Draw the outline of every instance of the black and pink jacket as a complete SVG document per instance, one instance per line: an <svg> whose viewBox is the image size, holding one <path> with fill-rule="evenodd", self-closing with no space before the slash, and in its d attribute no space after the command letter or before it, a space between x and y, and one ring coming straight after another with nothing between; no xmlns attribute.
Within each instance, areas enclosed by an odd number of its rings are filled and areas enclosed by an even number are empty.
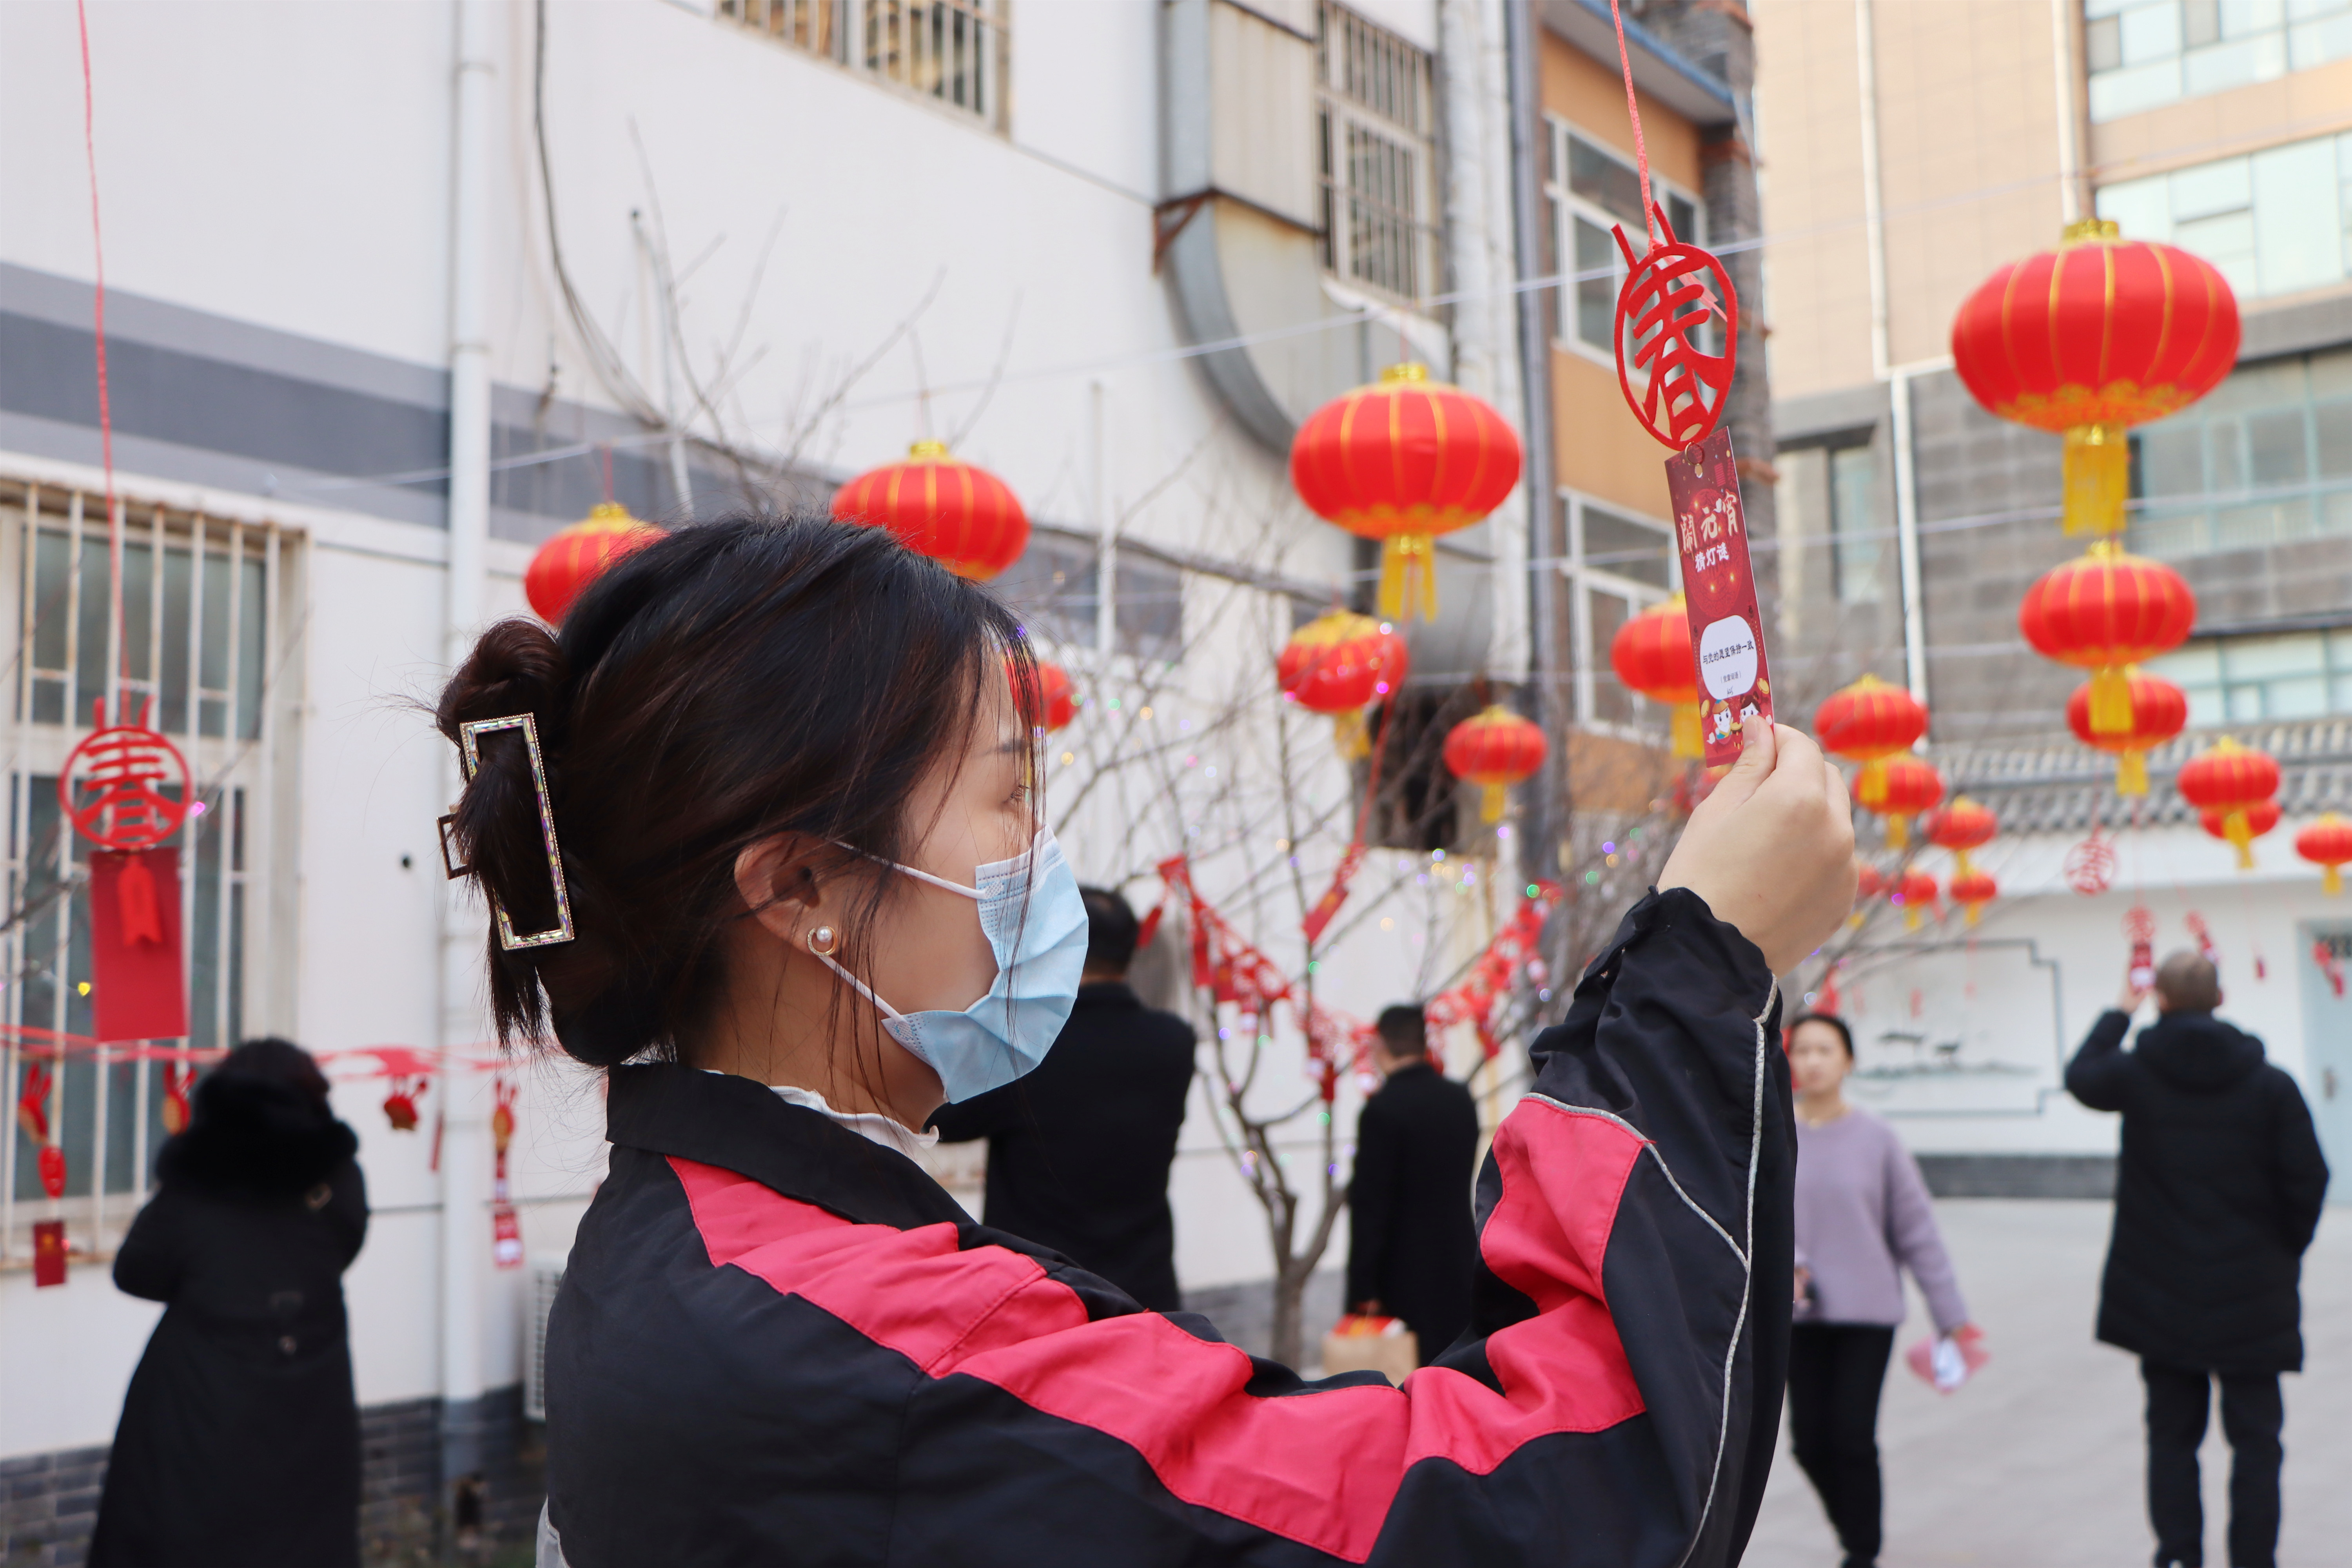
<svg viewBox="0 0 2352 1568"><path fill-rule="evenodd" d="M1370 1373L1311 1382L1227 1344L1197 1315L1151 1313L1053 1254L977 1225L918 1166L749 1081L667 1066L615 1069L610 1091L611 1173L583 1224L550 1327L546 1363L550 1500L542 1561L588 1568L761 1564L1050 1565L1590 1564L1618 1568L1711 1568L1738 1560L1760 1499L1777 1428L1791 1290L1791 1124L1774 984L1757 949L1685 891L1644 899L1582 980L1568 1021L1535 1042L1535 1087L1499 1128L1478 1185L1481 1264L1470 1334L1396 1389Z"/></svg>

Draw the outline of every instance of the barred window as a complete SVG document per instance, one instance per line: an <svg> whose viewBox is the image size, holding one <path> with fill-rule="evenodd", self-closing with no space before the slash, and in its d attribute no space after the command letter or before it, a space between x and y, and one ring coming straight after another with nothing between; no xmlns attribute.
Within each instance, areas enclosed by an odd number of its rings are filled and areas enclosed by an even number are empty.
<svg viewBox="0 0 2352 1568"><path fill-rule="evenodd" d="M109 551L102 498L70 489L0 480L0 587L18 606L6 765L5 909L0 915L0 1064L12 1106L36 1063L55 1075L47 1112L68 1168L61 1212L76 1258L91 1258L111 1247L146 1194L165 1100L163 1068L123 1047L93 1047L87 846L61 816L57 776L108 692ZM289 545L278 529L126 501L121 692L184 752L194 780L197 807L177 837L191 1034L185 1043L201 1049L233 1045L246 1033L263 945L248 939L272 874L272 805L282 751L274 721L286 637L275 611ZM14 1116L0 1126L0 1260L29 1253L26 1226L52 1210L37 1177L38 1147Z"/></svg>
<svg viewBox="0 0 2352 1568"><path fill-rule="evenodd" d="M1434 281L1433 104L1431 55L1343 7L1326 0L1318 12L1318 171L1323 264L1331 272L1406 301L1419 300Z"/></svg>
<svg viewBox="0 0 2352 1568"><path fill-rule="evenodd" d="M1002 128L1009 44L1005 0L719 0L718 14L746 28L969 112L991 125Z"/></svg>

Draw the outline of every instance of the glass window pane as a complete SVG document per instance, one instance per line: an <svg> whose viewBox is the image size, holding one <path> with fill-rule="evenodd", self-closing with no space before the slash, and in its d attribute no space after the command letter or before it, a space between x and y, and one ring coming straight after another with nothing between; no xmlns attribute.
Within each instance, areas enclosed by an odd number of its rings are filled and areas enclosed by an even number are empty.
<svg viewBox="0 0 2352 1568"><path fill-rule="evenodd" d="M2179 0L2155 0L2148 4L2133 6L2120 13L2122 52L2126 66L2137 66L2178 56L2182 45Z"/></svg>
<svg viewBox="0 0 2352 1568"><path fill-rule="evenodd" d="M1623 162L1580 135L1570 135L1570 184L1575 194L1594 203L1630 226L1643 226L1643 218L1638 173L1631 163Z"/></svg>
<svg viewBox="0 0 2352 1568"><path fill-rule="evenodd" d="M2185 687L2217 684L2221 679L2220 647L2217 642L2207 641L2188 644L2177 651L2147 661L2143 668L2149 672Z"/></svg>
<svg viewBox="0 0 2352 1568"><path fill-rule="evenodd" d="M1679 195L1668 195L1663 204L1667 209L1669 222L1679 238L1695 244L1703 242L1704 237L1699 231L1698 215L1693 202Z"/></svg>
<svg viewBox="0 0 2352 1568"><path fill-rule="evenodd" d="M1613 320L1618 281L1615 272L1622 268L1622 259L1609 233L1580 216L1574 220L1574 268L1579 279L1576 286L1578 336L1585 344L1607 352L1613 351Z"/></svg>
<svg viewBox="0 0 2352 1568"><path fill-rule="evenodd" d="M2352 351L2338 350L2312 355L2307 363L2309 395L2316 400L2352 395Z"/></svg>
<svg viewBox="0 0 2352 1568"><path fill-rule="evenodd" d="M1875 603L1881 598L1880 561L1883 542L1878 538L1877 476L1874 448L1857 445L1832 451L1830 461L1832 528L1833 537L1832 576L1836 597L1843 604Z"/></svg>
<svg viewBox="0 0 2352 1568"><path fill-rule="evenodd" d="M1667 586L1671 537L1665 530L1587 504L1582 508L1581 562L1598 569L1662 587Z"/></svg>
<svg viewBox="0 0 2352 1568"><path fill-rule="evenodd" d="M2313 68L2352 54L2352 14L2340 14L2326 20L2295 26L2289 30L2289 69L2299 71Z"/></svg>
<svg viewBox="0 0 2352 1568"><path fill-rule="evenodd" d="M2175 223L2249 208L2252 201L2252 177L2247 159L2230 158L2175 173L2169 178L2170 211Z"/></svg>
<svg viewBox="0 0 2352 1568"><path fill-rule="evenodd" d="M266 667L267 625L268 610L265 593L266 563L258 558L249 558L241 563L240 613L237 708L240 737L250 740L258 738L261 729L263 688L269 673Z"/></svg>
<svg viewBox="0 0 2352 1568"><path fill-rule="evenodd" d="M1626 599L1596 588L1584 594L1591 627L1590 645L1593 650L1592 679L1594 711L1589 716L1596 721L1623 722L1633 719L1634 698L1618 679L1606 654L1612 638L1632 613Z"/></svg>
<svg viewBox="0 0 2352 1568"><path fill-rule="evenodd" d="M2229 639L2221 645L2223 668L2228 679L2234 682L2317 673L2325 668L2325 648L2322 636L2316 632Z"/></svg>
<svg viewBox="0 0 2352 1568"><path fill-rule="evenodd" d="M2230 418L2208 421L2207 429L2208 472L2212 493L2225 496L2242 491L2248 486L2242 446L2242 427L2240 419Z"/></svg>
<svg viewBox="0 0 2352 1568"><path fill-rule="evenodd" d="M2203 433L2200 422L2194 420L2170 421L2147 427L2137 436L2142 495L2152 498L2200 495L2204 488L2203 461Z"/></svg>
<svg viewBox="0 0 2352 1568"><path fill-rule="evenodd" d="M2101 187L2095 194L2095 208L2100 216L2117 222L2124 237L2168 243L2172 233L2169 204L2170 180L2160 175Z"/></svg>
<svg viewBox="0 0 2352 1568"><path fill-rule="evenodd" d="M2263 698L2264 689L2259 684L2232 685L2225 689L2225 709L2228 721L2240 723L2261 721L2264 716Z"/></svg>
<svg viewBox="0 0 2352 1568"><path fill-rule="evenodd" d="M2217 42L2221 36L2221 0L2184 0L2183 25L2183 40L2186 47L2193 48Z"/></svg>
<svg viewBox="0 0 2352 1568"><path fill-rule="evenodd" d="M65 533L44 530L36 536L33 657L37 668L63 669L68 662L69 572L69 540Z"/></svg>
<svg viewBox="0 0 2352 1568"><path fill-rule="evenodd" d="M2219 687L2188 689L2189 725L2198 728L2211 728L2227 721L2227 715Z"/></svg>
<svg viewBox="0 0 2352 1568"><path fill-rule="evenodd" d="M2262 293L2277 294L2322 286L2343 279L2343 224L2340 202L2315 199L2316 193L2336 191L2336 154L2332 139L2322 139L2270 150L2252 157L2258 278Z"/></svg>
<svg viewBox="0 0 2352 1568"><path fill-rule="evenodd" d="M110 573L108 544L102 534L94 538L85 532L80 553L80 574L75 660L75 702L66 722L76 726L89 722L96 705L105 694Z"/></svg>
<svg viewBox="0 0 2352 1568"><path fill-rule="evenodd" d="M189 664L189 637L191 626L191 552L184 548L166 550L164 563L164 597L159 725L167 733L184 733L188 726Z"/></svg>
<svg viewBox="0 0 2352 1568"><path fill-rule="evenodd" d="M2228 263L2244 267L2256 259L2256 237L2254 218L2251 212L2243 210L2177 223L2172 232L2172 242L2221 268Z"/></svg>
<svg viewBox="0 0 2352 1568"><path fill-rule="evenodd" d="M2284 0L2219 0L2218 9L2221 36L2230 38L2247 37L2262 32L2276 32L2285 21Z"/></svg>
<svg viewBox="0 0 2352 1568"><path fill-rule="evenodd" d="M2200 96L2283 76L2286 66L2284 35L2275 33L2189 52L2183 60L2183 95Z"/></svg>
<svg viewBox="0 0 2352 1568"><path fill-rule="evenodd" d="M2318 717L2328 712L2328 681L2325 677L2315 676L2295 679L2273 681L2265 684L2264 718L2273 720L2289 720Z"/></svg>
<svg viewBox="0 0 2352 1568"><path fill-rule="evenodd" d="M2300 483L2308 478L2309 466L2303 409L2297 407L2249 415L2246 424L2250 479L2257 488Z"/></svg>
<svg viewBox="0 0 2352 1568"><path fill-rule="evenodd" d="M2089 79L2090 117L2095 121L2104 121L2174 101L2180 98L2180 68L2178 59L2167 58L2149 64L2102 73Z"/></svg>
<svg viewBox="0 0 2352 1568"><path fill-rule="evenodd" d="M2087 69L2094 73L2113 70L2122 64L2119 22L2111 16L2090 21L2085 29Z"/></svg>

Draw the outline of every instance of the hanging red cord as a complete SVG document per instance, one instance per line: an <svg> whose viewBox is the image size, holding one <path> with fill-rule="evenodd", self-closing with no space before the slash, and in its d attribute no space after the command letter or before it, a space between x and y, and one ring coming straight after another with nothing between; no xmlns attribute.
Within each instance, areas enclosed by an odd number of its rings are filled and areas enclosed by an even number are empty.
<svg viewBox="0 0 2352 1568"><path fill-rule="evenodd" d="M1619 0L1611 0L1611 9L1621 61L1621 70L1625 89L1635 150L1644 221L1650 237L1654 239L1657 234L1646 151L1635 89L1630 68L1630 58Z"/></svg>
<svg viewBox="0 0 2352 1568"><path fill-rule="evenodd" d="M90 192L94 270L94 346L105 507L108 515L111 627L121 677L128 677L128 638L122 635L123 535L114 481L111 444L110 402L105 324L105 285L99 184L94 140L94 83L87 19L87 0L76 0L85 107L85 150Z"/></svg>

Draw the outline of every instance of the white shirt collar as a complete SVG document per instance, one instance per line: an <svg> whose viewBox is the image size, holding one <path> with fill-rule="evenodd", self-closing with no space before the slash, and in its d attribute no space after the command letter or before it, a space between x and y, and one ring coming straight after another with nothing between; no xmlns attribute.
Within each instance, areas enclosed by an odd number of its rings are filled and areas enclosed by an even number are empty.
<svg viewBox="0 0 2352 1568"><path fill-rule="evenodd" d="M770 1086L776 1095L788 1103L814 1110L862 1137L918 1161L939 1142L937 1131L917 1131L881 1113L848 1113L834 1109L820 1093L795 1086Z"/></svg>

